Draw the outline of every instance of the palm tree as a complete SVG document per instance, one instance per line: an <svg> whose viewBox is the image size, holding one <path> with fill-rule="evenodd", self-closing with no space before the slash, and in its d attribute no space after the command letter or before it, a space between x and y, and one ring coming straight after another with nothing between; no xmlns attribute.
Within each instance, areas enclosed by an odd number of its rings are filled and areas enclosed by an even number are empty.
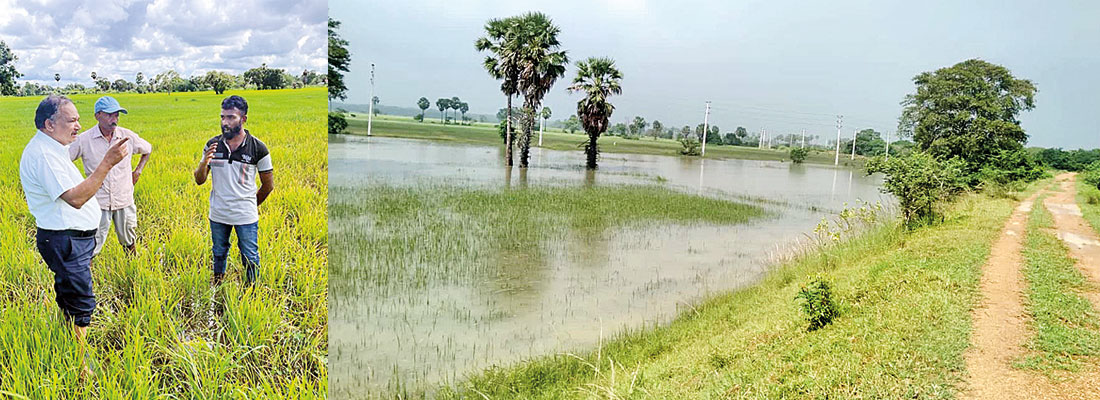
<svg viewBox="0 0 1100 400"><path fill-rule="evenodd" d="M430 101L425 97L421 97L418 101L417 104L418 106L421 110L421 122L423 122L423 119L424 113L431 105Z"/></svg>
<svg viewBox="0 0 1100 400"><path fill-rule="evenodd" d="M465 114L469 109L468 103L464 102L462 102L458 110L462 113L462 120L465 121Z"/></svg>
<svg viewBox="0 0 1100 400"><path fill-rule="evenodd" d="M445 124L443 113L449 106L450 99L441 98L436 100L436 105L441 113L441 124Z"/></svg>
<svg viewBox="0 0 1100 400"><path fill-rule="evenodd" d="M519 17L519 38L522 44L518 58L520 69L517 83L519 91L524 97L523 134L520 139L520 168L528 167L529 150L533 125L537 110L545 94L550 90L557 79L565 75L565 67L568 63L568 57L565 50L559 50L560 44L558 37L560 30L546 15L538 12L531 12Z"/></svg>
<svg viewBox="0 0 1100 400"><path fill-rule="evenodd" d="M585 147L585 151L587 158L586 168L591 169L597 168L597 161L599 153L597 140L601 134L607 130L614 107L607 99L612 95L620 95L622 91L621 86L622 73L615 68L613 59L605 58L591 58L582 61L577 64L578 69L577 74L568 90L570 92L583 92L586 96L578 102L577 113L588 136L589 140Z"/></svg>
<svg viewBox="0 0 1100 400"><path fill-rule="evenodd" d="M503 19L490 19L485 26L486 36L476 39L475 48L479 51L488 51L491 55L487 55L483 63L484 67L493 78L502 81L500 88L507 98L507 107L505 145L506 166L513 166L512 147L512 96L519 94L518 87L519 66L518 61L518 52L520 43L517 39L517 28L518 22L516 17Z"/></svg>
<svg viewBox="0 0 1100 400"><path fill-rule="evenodd" d="M462 103L459 97L455 96L450 99L449 108L453 110L458 111ZM454 118L456 122L458 122L457 114Z"/></svg>

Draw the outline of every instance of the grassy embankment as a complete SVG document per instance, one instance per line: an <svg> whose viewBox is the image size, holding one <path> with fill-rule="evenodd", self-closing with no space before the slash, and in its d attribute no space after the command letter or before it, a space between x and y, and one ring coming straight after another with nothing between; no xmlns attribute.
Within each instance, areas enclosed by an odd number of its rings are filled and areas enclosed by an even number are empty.
<svg viewBox="0 0 1100 400"><path fill-rule="evenodd" d="M469 125L440 125L438 121L416 122L410 118L393 116L378 116L373 120L372 134L387 137L439 140L455 142L488 145L501 145L501 138L495 125L476 123ZM680 155L681 143L670 139L654 139L650 137L633 140L604 134L599 140L601 153L623 153L673 155ZM730 146L707 144L707 158L727 158L757 160L766 160L790 162L787 149L760 149L752 147ZM588 138L582 133L570 134L560 130L547 128L543 135L543 147L555 150L583 152L583 144ZM356 135L366 135L367 120L365 115L356 114L356 117L348 117L349 126L348 131ZM806 160L810 163L831 165L834 161L834 153L811 150ZM860 155L852 162L846 154L842 154L840 158L841 165L861 166L865 159ZM537 145L537 126L533 133L532 146Z"/></svg>
<svg viewBox="0 0 1100 400"><path fill-rule="evenodd" d="M971 327L970 310L977 302L979 276L991 245L1017 201L970 193L951 206L943 223L906 232L895 225L880 226L860 235L800 257L780 266L757 286L708 299L667 326L625 333L595 349L581 353L546 356L516 365L489 369L461 384L450 397L529 398L800 398L952 398L964 376L964 352L968 346ZM807 332L807 323L794 298L799 288L819 275L832 283L841 316L823 329Z"/></svg>
<svg viewBox="0 0 1100 400"><path fill-rule="evenodd" d="M1024 274L1028 285L1026 306L1031 317L1030 328L1032 335L1025 346L1031 351L1016 364L1022 368L1038 370L1052 375L1055 370L1077 371L1088 357L1100 356L1100 316L1089 301L1077 293L1092 285L1075 265L1074 259L1070 258L1065 244L1050 231L1053 227L1053 220L1048 210L1037 200L1032 210L1027 229L1024 253L1026 263ZM1078 201L1087 219L1094 224L1100 220L1100 205L1087 203L1088 198L1100 194L1087 186L1079 186Z"/></svg>
<svg viewBox="0 0 1100 400"><path fill-rule="evenodd" d="M53 277L35 248L35 219L30 215L20 186L18 166L22 150L35 131L32 117L41 98L0 98L0 228L0 397L24 395L33 398L262 398L324 397L327 391L327 196L326 94L323 87L300 90L230 91L249 100L250 110L246 128L268 145L274 161L276 189L260 209L260 277L253 291L240 286L242 270L234 243L226 283L217 291L211 287L209 223L207 219L210 185L195 186L192 174L206 140L219 133L220 102L228 93L114 94L129 113L121 116L120 125L131 129L153 144L153 153L136 188L135 199L139 213L137 256L126 257L112 231L102 254L93 262L92 271L98 306L91 326L89 363L97 376L81 381L79 352L69 328L62 324L54 300ZM92 107L98 95L73 96L84 130L95 125Z"/></svg>

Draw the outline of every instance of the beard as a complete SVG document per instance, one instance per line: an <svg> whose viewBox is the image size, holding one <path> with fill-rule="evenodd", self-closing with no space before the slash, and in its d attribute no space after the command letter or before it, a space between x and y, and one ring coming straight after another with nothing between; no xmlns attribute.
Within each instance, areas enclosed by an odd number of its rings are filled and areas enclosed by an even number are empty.
<svg viewBox="0 0 1100 400"><path fill-rule="evenodd" d="M235 127L231 127L224 125L222 127L222 133L223 137L227 140L231 140L238 136L242 132L242 127L239 125Z"/></svg>

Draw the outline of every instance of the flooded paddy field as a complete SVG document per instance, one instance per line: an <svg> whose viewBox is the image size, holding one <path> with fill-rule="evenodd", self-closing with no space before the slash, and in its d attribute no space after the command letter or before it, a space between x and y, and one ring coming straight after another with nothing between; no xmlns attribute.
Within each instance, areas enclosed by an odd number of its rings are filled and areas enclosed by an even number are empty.
<svg viewBox="0 0 1100 400"><path fill-rule="evenodd" d="M885 202L877 190L880 180L852 170L774 162L739 160L704 160L664 156L605 153L597 172L583 170L583 153L533 149L530 170L502 167L502 148L389 138L330 137L330 349L331 393L334 398L384 397L425 393L492 365L508 364L539 355L585 350L626 329L639 329L666 322L707 295L750 285L764 276L769 262L822 220L857 199Z"/></svg>

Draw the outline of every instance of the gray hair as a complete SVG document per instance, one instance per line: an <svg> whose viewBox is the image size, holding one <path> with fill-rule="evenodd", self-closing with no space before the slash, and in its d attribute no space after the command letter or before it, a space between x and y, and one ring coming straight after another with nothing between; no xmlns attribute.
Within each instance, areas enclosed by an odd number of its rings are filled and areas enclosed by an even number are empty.
<svg viewBox="0 0 1100 400"><path fill-rule="evenodd" d="M45 121L48 119L53 119L61 107L66 104L72 104L71 100L65 96L61 95L49 95L40 102L35 114L35 125L37 129L41 129L45 128Z"/></svg>

